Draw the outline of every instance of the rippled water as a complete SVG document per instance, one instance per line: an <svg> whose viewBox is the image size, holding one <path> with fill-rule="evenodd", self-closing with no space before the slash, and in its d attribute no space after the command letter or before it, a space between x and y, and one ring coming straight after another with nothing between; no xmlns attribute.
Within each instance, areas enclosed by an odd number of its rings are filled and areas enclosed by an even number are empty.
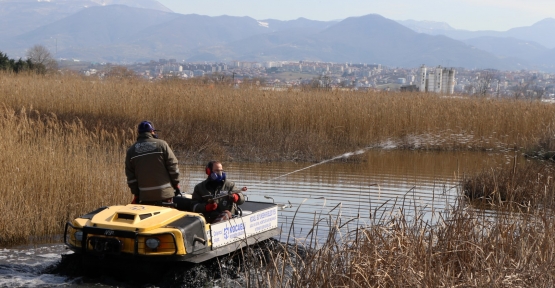
<svg viewBox="0 0 555 288"><path fill-rule="evenodd" d="M229 179L235 182L238 187L249 186L247 194L250 201L274 201L284 207L280 212L279 221L282 227L282 233L279 240L290 242L294 239L302 239L314 225L315 220L322 219L340 220L343 224L352 219L349 227L369 225L383 214L396 213L402 208L406 216L422 211L432 222L435 213L440 213L449 205L455 205L459 191L458 183L465 173L472 173L482 169L509 164L512 160L512 155L499 153L459 152L433 152L382 150L370 150L358 157L364 161L350 162L332 161L281 177L280 176L308 167L317 163L223 163ZM60 254L66 251L61 244L27 247L0 250L0 287L48 287L55 286L108 287L123 286L120 284L103 284L87 283L81 279L72 279L49 274L41 274L44 268L60 259ZM205 178L204 167L199 165L183 166L184 175L183 188L184 192L192 192L194 185ZM324 221L318 231L324 235L330 224Z"/></svg>
<svg viewBox="0 0 555 288"><path fill-rule="evenodd" d="M267 181L314 164L315 163L224 163L224 168L229 178L240 187L247 185L249 201L274 201L286 208L280 212L280 222L283 226L282 241L296 237L302 237L314 226L315 220L322 218L336 219L340 216L342 222L357 218L350 223L358 226L371 224L374 218L378 218L384 213L396 213L401 207L406 216L422 211L431 220L435 212L440 213L447 205L455 205L459 191L458 183L465 173L471 173L485 168L498 166L510 163L513 159L509 154L466 152L429 152L382 150L369 150L363 156L361 162L329 162L267 182ZM187 168L186 176L189 180L190 191L194 185L204 179L201 166ZM325 225L318 230L326 234ZM294 222L294 229L288 229Z"/></svg>
<svg viewBox="0 0 555 288"><path fill-rule="evenodd" d="M9 249L5 248L0 250L0 287L44 287L68 285L73 282L66 277L49 274L41 274L42 271L51 265L59 261L62 253L66 253L64 245L58 244L52 245L32 246L18 247Z"/></svg>

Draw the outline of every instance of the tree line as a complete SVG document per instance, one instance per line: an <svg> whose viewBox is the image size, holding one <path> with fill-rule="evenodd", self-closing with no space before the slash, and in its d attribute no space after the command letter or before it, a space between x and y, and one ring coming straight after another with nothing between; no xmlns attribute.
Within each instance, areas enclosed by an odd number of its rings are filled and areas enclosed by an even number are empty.
<svg viewBox="0 0 555 288"><path fill-rule="evenodd" d="M17 73L25 71L35 71L38 73L44 73L46 70L43 64L37 63L33 63L32 59L22 60L21 58L18 60L8 58L7 54L0 52L0 70L13 72Z"/></svg>
<svg viewBox="0 0 555 288"><path fill-rule="evenodd" d="M0 51L0 71L6 71L18 73L28 71L37 72L35 73L44 74L50 71L56 71L58 66L56 60L52 56L50 52L44 46L40 45L36 45L29 49L26 54L27 58L26 60L21 59L17 60L9 58L7 54Z"/></svg>

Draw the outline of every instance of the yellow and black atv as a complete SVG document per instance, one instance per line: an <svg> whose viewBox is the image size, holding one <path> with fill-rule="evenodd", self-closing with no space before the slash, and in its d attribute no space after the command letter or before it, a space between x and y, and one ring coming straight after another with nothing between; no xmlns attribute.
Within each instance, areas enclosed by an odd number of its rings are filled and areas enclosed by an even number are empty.
<svg viewBox="0 0 555 288"><path fill-rule="evenodd" d="M182 197L175 197L180 198L176 209L168 207L133 204L118 206L102 207L66 223L64 235L64 241L67 246L76 253L85 256L97 256L123 260L130 259L143 259L163 261L183 261L195 263L199 263L215 257L229 253L241 248L270 238L279 234L277 209L277 205L272 203L252 202L248 201L241 205L238 214L228 221L212 224L206 223L205 219L202 214L185 211L190 205L190 198Z"/></svg>

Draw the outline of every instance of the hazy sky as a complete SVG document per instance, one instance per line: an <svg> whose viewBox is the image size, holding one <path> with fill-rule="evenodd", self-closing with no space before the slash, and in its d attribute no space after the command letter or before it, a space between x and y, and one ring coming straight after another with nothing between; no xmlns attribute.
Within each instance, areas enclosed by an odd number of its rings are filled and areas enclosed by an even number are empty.
<svg viewBox="0 0 555 288"><path fill-rule="evenodd" d="M197 14L213 16L225 15L236 16L248 16L260 20L269 18L283 20L290 20L302 17L314 20L336 20L354 16L360 16L370 14L378 14L393 20L425 20L445 22L457 29L474 30L493 30L504 31L511 28L531 25L545 18L555 17L555 0L549 0L334 0L233 0L157 0L161 3L175 12L183 14Z"/></svg>

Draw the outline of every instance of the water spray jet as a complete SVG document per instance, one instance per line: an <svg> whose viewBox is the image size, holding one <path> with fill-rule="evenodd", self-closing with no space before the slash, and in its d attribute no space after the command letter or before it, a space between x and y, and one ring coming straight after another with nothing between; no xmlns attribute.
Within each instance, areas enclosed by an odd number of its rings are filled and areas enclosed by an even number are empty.
<svg viewBox="0 0 555 288"><path fill-rule="evenodd" d="M262 184L264 184L275 180L292 174L312 168L328 162L340 159L346 159L350 157L355 155L359 155L364 153L373 147L368 147L363 149L362 149L352 152L348 152L343 154L320 162L300 169L290 172L281 175L270 179L259 183L257 184L251 185L251 187L256 187Z"/></svg>

